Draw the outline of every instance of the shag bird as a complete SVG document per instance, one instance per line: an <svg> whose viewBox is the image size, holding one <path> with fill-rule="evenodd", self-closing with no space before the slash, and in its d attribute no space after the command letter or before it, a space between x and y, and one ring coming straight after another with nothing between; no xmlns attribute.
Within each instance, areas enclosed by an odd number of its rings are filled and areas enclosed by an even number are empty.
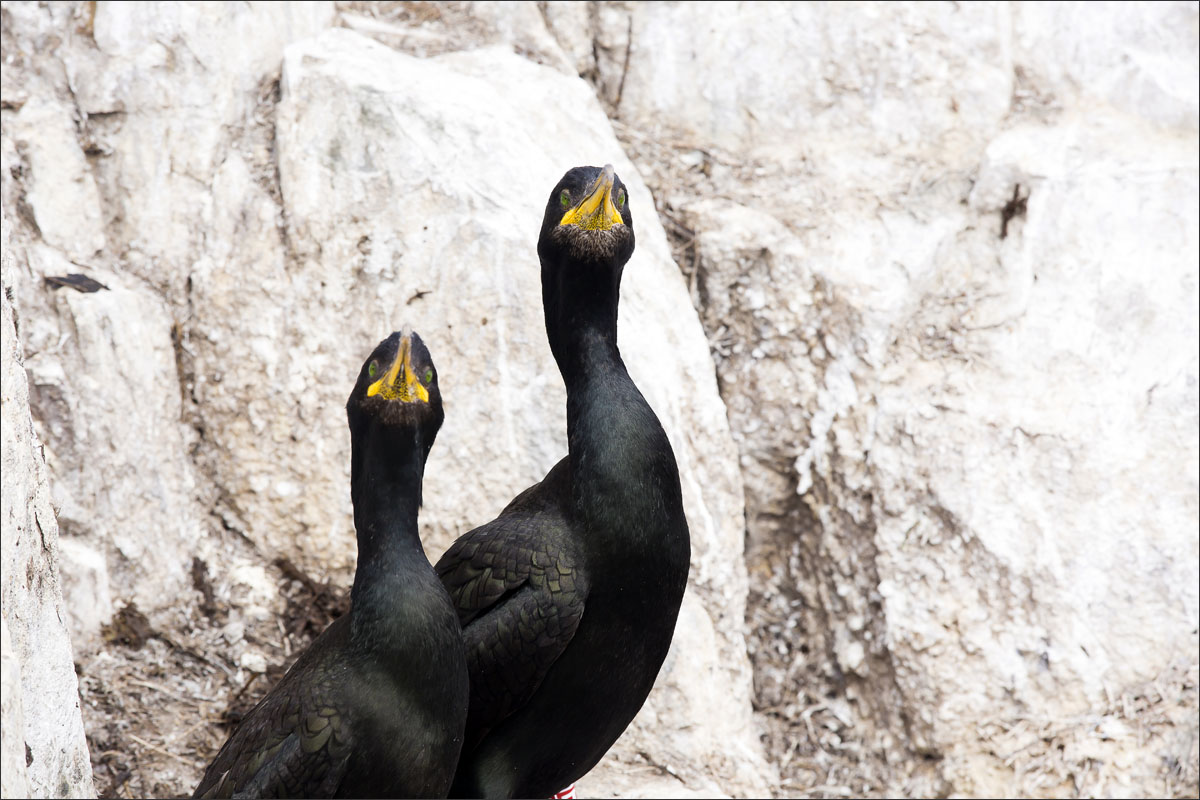
<svg viewBox="0 0 1200 800"><path fill-rule="evenodd" d="M436 371L427 348L417 334L394 333L378 345L363 365L346 407L351 436L351 494L359 549L349 612L332 623L300 657L286 675L246 717L218 753L195 792L195 797L446 797L459 755L467 712L468 682L461 629L447 593L428 561L419 537L417 522L425 463L444 417Z"/></svg>
<svg viewBox="0 0 1200 800"><path fill-rule="evenodd" d="M538 244L548 342L567 388L568 454L539 482L516 497L495 519L459 537L434 567L449 591L463 626L472 688L465 743L451 794L460 797L546 797L585 774L600 760L642 707L669 649L688 576L690 545L675 457L660 422L628 374L617 347L618 298L623 269L634 249L634 231L626 189L610 165L568 170L549 196Z"/></svg>

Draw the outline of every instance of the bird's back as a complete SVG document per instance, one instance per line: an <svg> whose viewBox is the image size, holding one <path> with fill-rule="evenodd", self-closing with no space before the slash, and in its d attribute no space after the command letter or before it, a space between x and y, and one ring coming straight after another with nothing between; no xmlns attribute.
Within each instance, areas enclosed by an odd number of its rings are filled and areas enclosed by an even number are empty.
<svg viewBox="0 0 1200 800"><path fill-rule="evenodd" d="M514 499L496 519L461 536L434 567L448 590L462 625L471 689L465 751L469 750L487 731L525 703L569 643L579 620L587 592L586 569L573 536L569 502L569 467L565 459L542 480Z"/></svg>
<svg viewBox="0 0 1200 800"><path fill-rule="evenodd" d="M502 785L509 796L547 796L584 773L600 760L643 705L667 652L687 574L687 548L678 553L660 549L616 555L588 546L591 533L576 511L569 459L564 458L545 478L514 499L496 519L465 534L446 552L435 568L449 590L464 626L471 691L466 740L454 791L457 796L478 795Z"/></svg>

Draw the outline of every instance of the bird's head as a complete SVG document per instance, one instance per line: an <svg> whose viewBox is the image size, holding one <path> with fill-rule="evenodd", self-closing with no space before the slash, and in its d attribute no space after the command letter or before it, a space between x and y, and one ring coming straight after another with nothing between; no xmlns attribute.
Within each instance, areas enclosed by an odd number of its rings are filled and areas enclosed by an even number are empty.
<svg viewBox="0 0 1200 800"><path fill-rule="evenodd" d="M626 188L610 164L602 168L589 166L573 168L566 173L551 192L545 212L538 244L538 252L543 263L562 264L568 262L579 264L613 265L619 271L628 260L635 248L632 215Z"/></svg>
<svg viewBox="0 0 1200 800"><path fill-rule="evenodd" d="M378 344L363 365L347 404L347 413L352 430L357 430L370 426L399 433L411 432L416 435L427 453L444 419L444 413L436 369L428 349L417 333L407 330L395 332Z"/></svg>

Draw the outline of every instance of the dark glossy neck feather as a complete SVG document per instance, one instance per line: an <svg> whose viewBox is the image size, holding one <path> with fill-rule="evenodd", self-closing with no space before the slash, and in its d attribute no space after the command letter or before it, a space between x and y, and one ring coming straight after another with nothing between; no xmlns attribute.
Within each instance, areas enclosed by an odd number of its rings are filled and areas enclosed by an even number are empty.
<svg viewBox="0 0 1200 800"><path fill-rule="evenodd" d="M616 368L624 375L624 369L617 347L617 319L622 266L569 263L549 263L543 258L542 271L543 302L549 344L569 392L587 376L609 367Z"/></svg>
<svg viewBox="0 0 1200 800"><path fill-rule="evenodd" d="M352 464L351 489L358 546L357 568L351 597L356 629L368 622L367 613L385 618L392 612L391 605L402 600L393 585L403 583L410 565L428 564L419 536L417 521L426 452L418 430L386 428L366 422L352 437Z"/></svg>
<svg viewBox="0 0 1200 800"><path fill-rule="evenodd" d="M572 479L576 508L595 530L605 530L608 546L596 541L591 545L607 547L620 539L623 549L640 553L656 548L664 530L682 517L678 472L668 438L655 414L630 377L617 346L617 319L621 267L591 263L553 263L542 257L543 296L549 342L567 387L567 425ZM659 486L659 491L646 492L646 485Z"/></svg>

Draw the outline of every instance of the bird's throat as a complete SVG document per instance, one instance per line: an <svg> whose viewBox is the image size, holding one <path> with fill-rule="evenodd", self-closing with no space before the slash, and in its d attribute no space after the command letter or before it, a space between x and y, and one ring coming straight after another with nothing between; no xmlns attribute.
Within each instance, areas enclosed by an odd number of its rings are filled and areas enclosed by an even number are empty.
<svg viewBox="0 0 1200 800"><path fill-rule="evenodd" d="M543 299L548 341L569 392L590 375L607 373L610 368L625 372L617 346L617 328L620 276L592 271L581 265L577 268L556 270L552 277L543 274Z"/></svg>
<svg viewBox="0 0 1200 800"><path fill-rule="evenodd" d="M424 464L419 442L397 447L383 436L359 436L352 444L352 465L351 490L358 547L358 559L352 599L373 584L383 580L414 559L425 559L417 524Z"/></svg>

